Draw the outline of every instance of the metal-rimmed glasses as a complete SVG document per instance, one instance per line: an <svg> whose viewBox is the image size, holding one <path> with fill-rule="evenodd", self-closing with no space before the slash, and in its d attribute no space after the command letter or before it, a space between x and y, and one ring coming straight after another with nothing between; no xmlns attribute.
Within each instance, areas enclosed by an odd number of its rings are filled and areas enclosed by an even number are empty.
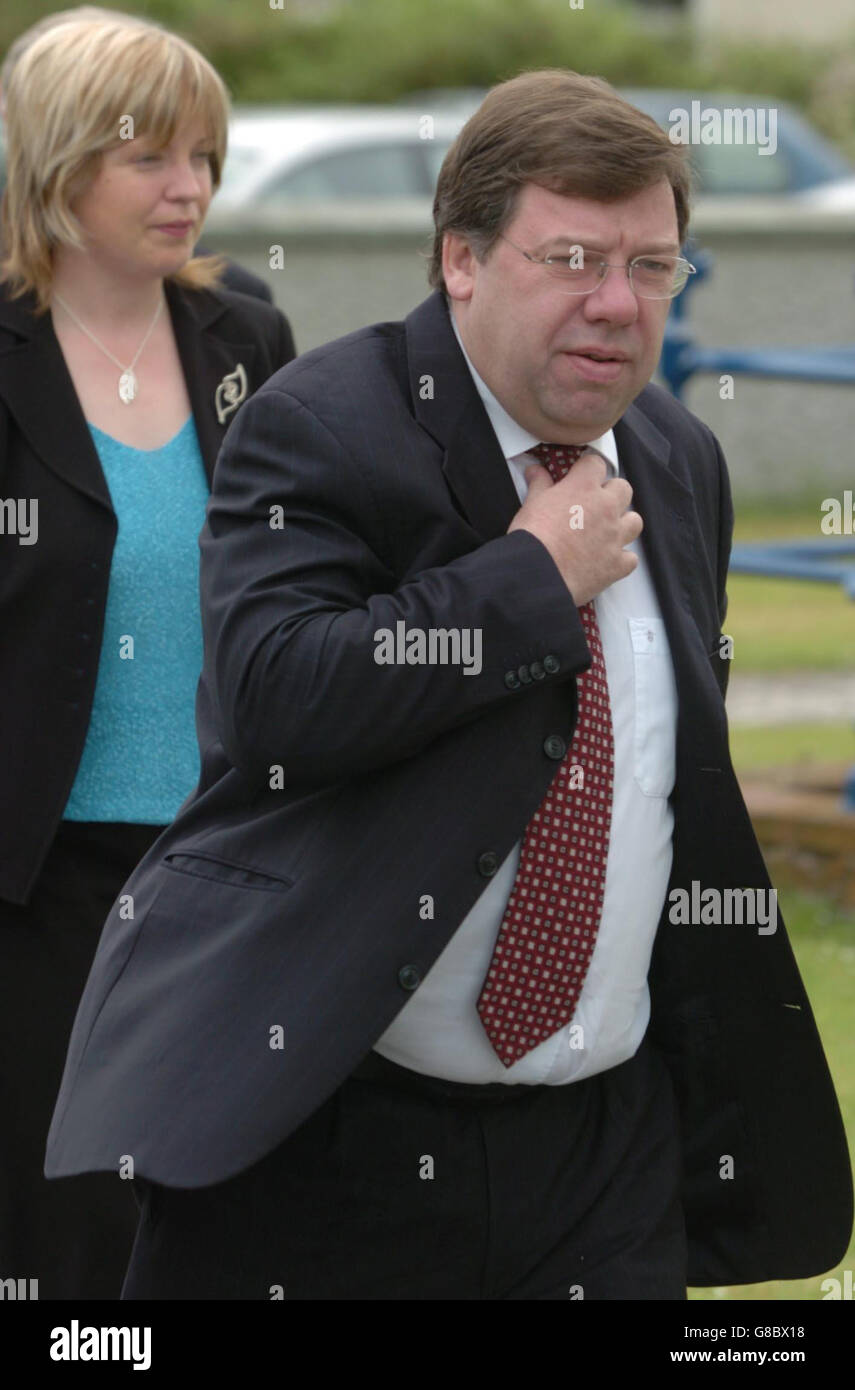
<svg viewBox="0 0 855 1390"><path fill-rule="evenodd" d="M670 299L679 294L696 268L685 258L673 255L650 253L633 257L627 264L608 263L602 253L588 250L577 244L567 244L567 255L551 252L543 257L534 256L502 234L497 234L533 264L543 266L551 277L562 283L559 293L584 296L595 291L612 268L626 270L631 288L637 297L648 299Z"/></svg>

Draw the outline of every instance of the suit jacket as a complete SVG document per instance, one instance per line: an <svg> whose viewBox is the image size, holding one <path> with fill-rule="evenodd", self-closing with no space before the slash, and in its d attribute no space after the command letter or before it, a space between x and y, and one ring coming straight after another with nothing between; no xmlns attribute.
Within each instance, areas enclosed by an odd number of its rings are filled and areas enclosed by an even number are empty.
<svg viewBox="0 0 855 1390"><path fill-rule="evenodd" d="M263 279L236 262L228 260L221 275L221 283L224 288L246 294L273 304L274 300L270 285ZM201 256L212 254L208 248L198 244L194 250L194 256Z"/></svg>
<svg viewBox="0 0 855 1390"><path fill-rule="evenodd" d="M0 283L0 495L4 499L38 499L38 543L20 545L14 535L0 533L0 668L3 672L3 751L0 767L0 898L26 904L58 827L84 748L95 688L117 522L104 474L48 313L36 318L32 294L12 301ZM218 384L241 363L245 371L247 396L296 354L291 330L282 313L257 298L228 290L191 291L166 281L166 296L208 480L234 410L220 420L214 403Z"/></svg>
<svg viewBox="0 0 855 1390"><path fill-rule="evenodd" d="M47 1176L113 1168L131 1154L137 1175L187 1189L216 1183L248 1167L280 1143L345 1079L402 1008L524 829L555 773L549 735L570 739L576 716L576 675L591 663L579 615L547 549L527 531L505 532L519 505L505 462L453 334L444 298L435 293L401 323L375 325L310 353L276 374L243 409L225 444L200 545L205 661L196 707L202 769L199 788L137 867L108 918L74 1028L48 1145ZM769 936L747 927L673 926L663 911L651 974L652 1033L673 1074L682 1120L691 1282L718 1284L811 1274L833 1265L846 1248L852 1223L851 1178L840 1114L816 1029L783 926ZM679 699L673 885L770 886L729 759L724 697L726 664L718 656L732 518L725 464L711 431L661 390L649 385L614 427L620 457L645 523L644 544L672 649ZM476 678L450 666L377 666L373 634L401 620L413 628L481 628L484 666ZM505 673L549 656L552 673L511 690ZM418 903L433 895L435 919L422 921ZM733 1157L733 1177L720 1177L726 1154Z"/></svg>

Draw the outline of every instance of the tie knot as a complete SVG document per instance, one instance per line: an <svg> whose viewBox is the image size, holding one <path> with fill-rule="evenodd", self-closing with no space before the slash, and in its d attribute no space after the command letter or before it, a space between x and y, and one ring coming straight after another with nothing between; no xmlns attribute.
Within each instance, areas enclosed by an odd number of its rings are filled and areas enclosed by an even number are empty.
<svg viewBox="0 0 855 1390"><path fill-rule="evenodd" d="M548 443L540 443L528 451L547 468L554 482L561 480L581 455L585 452L587 445L567 445Z"/></svg>

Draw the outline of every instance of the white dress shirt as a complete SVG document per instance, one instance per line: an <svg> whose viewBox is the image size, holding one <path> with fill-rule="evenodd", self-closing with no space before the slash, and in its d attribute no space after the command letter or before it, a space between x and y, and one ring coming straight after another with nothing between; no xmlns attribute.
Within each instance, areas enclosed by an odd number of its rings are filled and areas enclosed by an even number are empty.
<svg viewBox="0 0 855 1390"><path fill-rule="evenodd" d="M640 559L634 572L605 590L594 599L608 681L614 736L614 791L601 920L590 964L573 1019L507 1069L493 1049L475 1010L519 865L521 841L514 846L407 1004L374 1045L378 1054L415 1071L469 1084L504 1083L565 1084L614 1067L636 1054L647 1026L650 1009L647 975L653 942L671 871L673 814L668 797L674 784L677 698L668 640L639 539L628 546ZM455 332L503 453L522 504L528 490L523 471L533 460L527 452L540 441L513 421L482 380L467 356L452 316ZM590 443L619 465L613 431Z"/></svg>

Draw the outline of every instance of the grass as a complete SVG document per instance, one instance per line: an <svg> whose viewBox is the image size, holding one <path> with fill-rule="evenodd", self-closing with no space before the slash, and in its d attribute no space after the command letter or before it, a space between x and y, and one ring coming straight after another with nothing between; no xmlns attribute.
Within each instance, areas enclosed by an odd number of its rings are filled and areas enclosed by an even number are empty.
<svg viewBox="0 0 855 1390"><path fill-rule="evenodd" d="M783 890L779 897L782 912L804 982L812 1004L841 1107L847 1134L855 1137L855 1051L852 1046L852 1018L855 995L855 917L845 915L824 900ZM719 1288L692 1289L689 1293L690 1300L819 1300L825 1297L821 1285L827 1277L837 1278L843 1286L843 1270L855 1270L855 1241L854 1237L841 1263L832 1270L819 1272L812 1278Z"/></svg>
<svg viewBox="0 0 855 1390"><path fill-rule="evenodd" d="M818 506L816 495L812 494L801 497L796 496L770 506L768 499L747 498L735 501L735 530L734 539L736 543L791 538L821 538L820 523L822 515Z"/></svg>
<svg viewBox="0 0 855 1390"><path fill-rule="evenodd" d="M855 715L849 722L829 723L798 723L770 726L755 726L731 725L730 730L730 747L734 768L739 776L778 766L797 766L812 763L849 761L855 765Z"/></svg>
<svg viewBox="0 0 855 1390"><path fill-rule="evenodd" d="M728 583L729 607L724 629L734 638L733 670L748 673L770 673L810 669L832 671L855 669L855 603L838 587L823 584L732 575Z"/></svg>
<svg viewBox="0 0 855 1390"><path fill-rule="evenodd" d="M838 586L731 574L728 585L729 607L725 627L734 640L734 670L747 673L772 673L804 669L825 670L855 670L855 605ZM763 542L796 537L821 537L815 499L810 503L798 500L772 511L766 503L737 506L735 542Z"/></svg>

